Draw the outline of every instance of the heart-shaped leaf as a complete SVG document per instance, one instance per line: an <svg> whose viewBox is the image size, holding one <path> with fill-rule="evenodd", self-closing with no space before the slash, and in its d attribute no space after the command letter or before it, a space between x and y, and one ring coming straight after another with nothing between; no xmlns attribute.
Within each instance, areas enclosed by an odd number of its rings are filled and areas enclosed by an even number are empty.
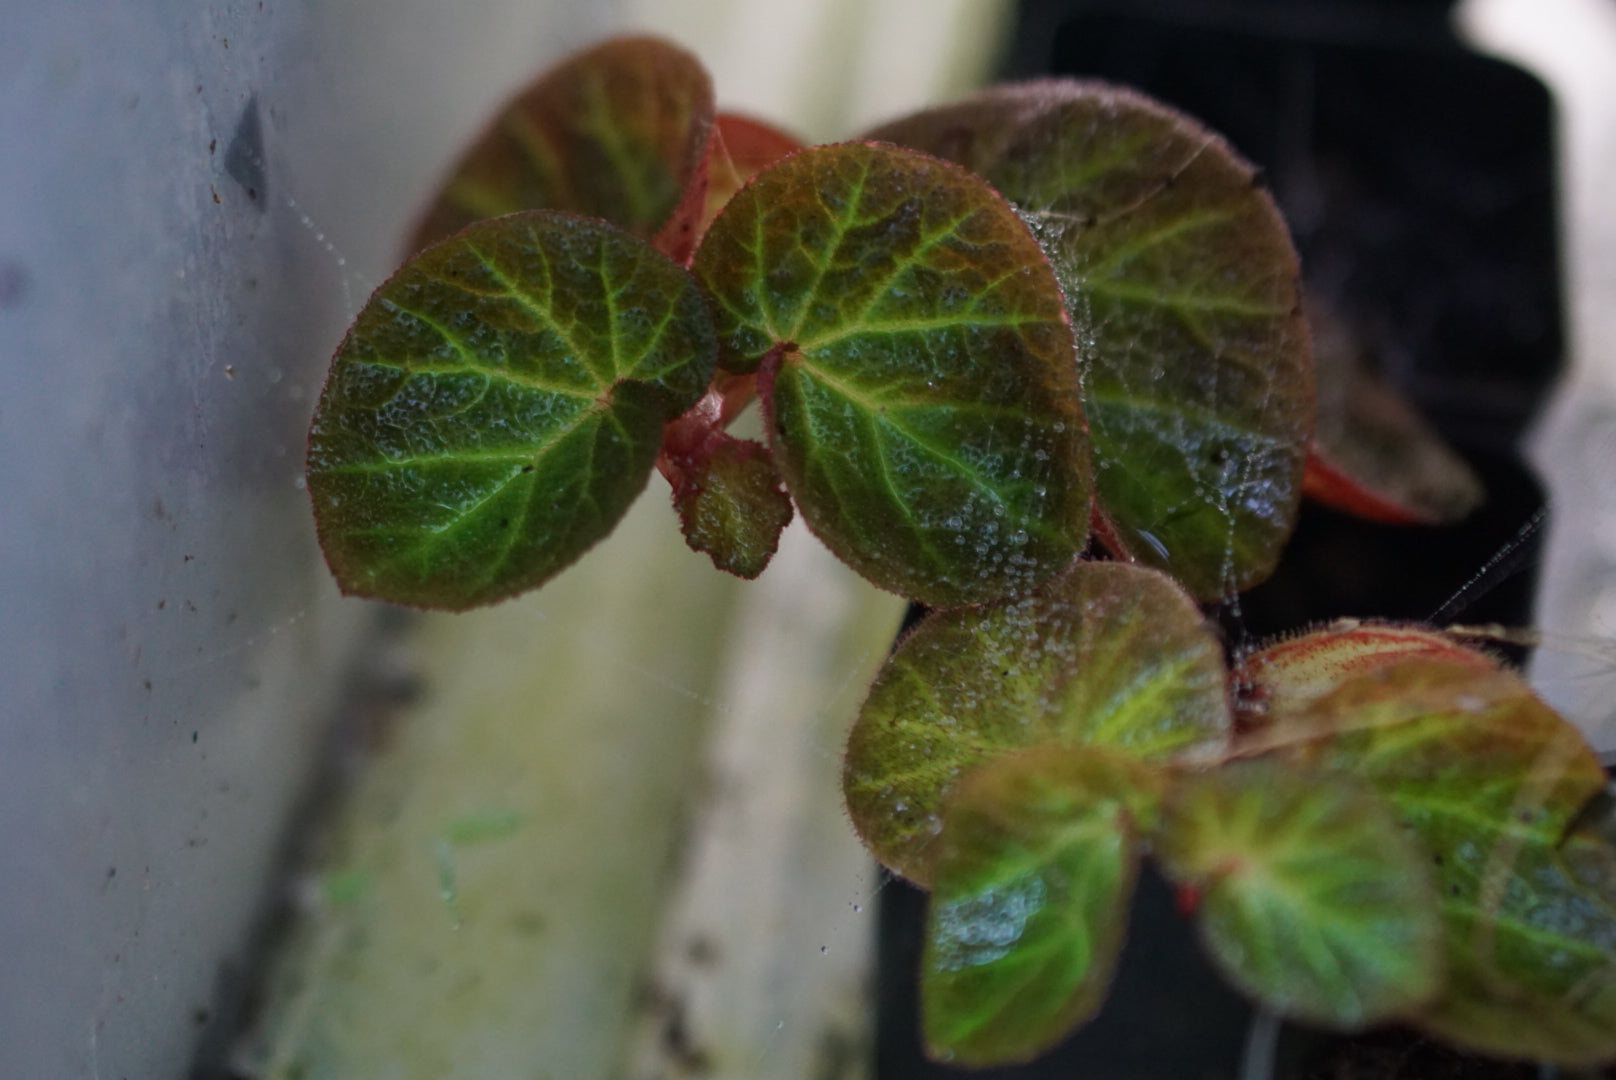
<svg viewBox="0 0 1616 1080"><path fill-rule="evenodd" d="M1389 801L1424 845L1435 869L1446 928L1448 987L1417 1021L1445 1039L1488 1053L1580 1065L1616 1059L1616 901L1609 879L1586 871L1616 858L1605 840L1577 835L1577 852L1564 845L1581 811L1606 783L1605 773L1577 730L1533 697L1518 677L1507 671L1479 672L1471 665L1416 660L1346 680L1340 688L1287 716L1272 717L1269 739L1294 738L1284 752L1319 767L1360 777ZM1590 858L1589 844L1601 847L1601 859Z"/></svg>
<svg viewBox="0 0 1616 1080"><path fill-rule="evenodd" d="M656 238L659 247L680 262L687 259L705 202L704 161L715 108L710 78L696 57L670 43L650 36L612 39L565 59L506 104L491 125L458 162L415 233L412 250L417 250L476 221L521 210L547 208L572 211L610 221L645 239Z"/></svg>
<svg viewBox="0 0 1616 1080"><path fill-rule="evenodd" d="M1425 852L1403 832L1381 799L1343 778L1317 776L1266 760L1235 762L1185 778L1171 796L1154 849L1171 878L1198 891L1201 934L1216 963L1234 983L1279 1013L1352 1030L1408 1011L1438 991L1442 972L1442 922Z"/></svg>
<svg viewBox="0 0 1616 1080"><path fill-rule="evenodd" d="M708 308L688 274L645 243L603 222L535 210L480 223L417 255L371 297L336 354L310 433L308 481L325 556L344 592L421 606L460 609L495 601L539 585L608 533L646 483L666 424L700 397L714 368L715 340Z"/></svg>
<svg viewBox="0 0 1616 1080"><path fill-rule="evenodd" d="M873 131L870 136L926 150L959 162L989 180L1021 211L1051 259L1066 295L1079 350L1103 536L1120 553L1166 570L1202 600L1222 597L1254 585L1270 573L1294 523L1312 417L1312 378L1306 327L1300 311L1297 262L1284 222L1252 171L1222 140L1190 119L1136 93L1095 83L1047 80L992 89L959 104L927 111Z"/></svg>
<svg viewBox="0 0 1616 1080"><path fill-rule="evenodd" d="M983 607L931 613L897 648L878 674L850 737L843 786L853 823L880 862L923 886L931 881L932 848L942 825L943 802L966 771L1020 749L1050 743L1111 748L1149 762L1171 759L1197 748L1221 750L1231 722L1221 646L1193 604L1164 574L1124 564L1085 561L1032 595ZM1135 819L1149 821L1149 810L1136 806Z"/></svg>
<svg viewBox="0 0 1616 1080"><path fill-rule="evenodd" d="M1107 989L1124 934L1140 853L1139 839L1129 811L1145 767L1128 758L1099 751L1044 747L999 760L970 773L950 800L938 844L935 887L930 903L921 978L922 1020L928 1051L938 1059L976 1067L1025 1060L1043 1051L1097 1011Z"/></svg>
<svg viewBox="0 0 1616 1080"><path fill-rule="evenodd" d="M716 301L721 367L741 373L760 369L759 390L777 463L806 522L833 552L873 583L937 608L972 603L1029 589L1067 566L1084 547L1088 525L1087 447L1067 323L1054 275L1025 226L987 184L951 164L895 147L849 144L805 150L764 171L732 198L703 239L692 269Z"/></svg>

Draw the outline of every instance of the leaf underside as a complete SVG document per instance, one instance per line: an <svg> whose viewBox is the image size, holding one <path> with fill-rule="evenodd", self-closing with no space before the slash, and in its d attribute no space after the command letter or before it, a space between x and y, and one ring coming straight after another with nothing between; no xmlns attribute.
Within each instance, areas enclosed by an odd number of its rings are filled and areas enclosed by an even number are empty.
<svg viewBox="0 0 1616 1080"><path fill-rule="evenodd" d="M1026 1060L1048 1048L1099 1010L1123 937L1142 846L1127 808L1136 765L1100 751L1045 747L1008 757L973 772L950 800L938 846L936 885L929 906L921 980L922 1020L928 1051L936 1059L977 1067Z"/></svg>
<svg viewBox="0 0 1616 1080"><path fill-rule="evenodd" d="M1447 987L1415 1021L1443 1039L1483 1052L1577 1066L1616 1059L1616 879L1582 872L1589 866L1616 865L1616 853L1605 839L1569 835L1580 812L1606 785L1604 772L1576 729L1534 698L1519 677L1507 671L1478 672L1473 664L1417 659L1346 680L1337 690L1287 716L1273 717L1275 734L1292 728L1297 740L1283 752L1317 767L1351 774L1376 789L1420 840L1435 871L1446 931Z"/></svg>
<svg viewBox="0 0 1616 1080"><path fill-rule="evenodd" d="M1200 599L1217 599L1250 587L1269 575L1294 524L1312 418L1313 386L1307 331L1300 310L1297 260L1282 218L1250 167L1219 138L1193 121L1139 94L1092 82L1048 80L995 88L952 106L933 109L879 128L869 136L911 146L954 160L985 177L1022 212L1056 269L1071 313L1094 452L1096 493L1106 542L1131 558L1166 570Z"/></svg>
<svg viewBox="0 0 1616 1080"><path fill-rule="evenodd" d="M1304 496L1334 508L1387 524L1449 524L1463 519L1483 501L1484 489L1473 471L1384 379L1372 372L1345 321L1317 304L1309 304L1318 386L1318 423L1305 474Z"/></svg>
<svg viewBox="0 0 1616 1080"><path fill-rule="evenodd" d="M1339 777L1316 777L1270 760L1239 761L1188 777L1171 796L1155 849L1170 877L1198 889L1201 936L1219 967L1237 985L1279 1013L1338 1028L1355 1029L1404 1013L1433 996L1441 982L1441 922L1425 853L1402 831L1380 798Z"/></svg>
<svg viewBox="0 0 1616 1080"><path fill-rule="evenodd" d="M474 222L522 210L546 208L569 211L609 221L642 238L659 240L659 246L681 261L688 253L706 197L702 170L715 109L710 78L698 60L685 50L654 37L625 37L610 40L566 59L505 105L490 126L457 163L413 236L413 252Z"/></svg>
<svg viewBox="0 0 1616 1080"><path fill-rule="evenodd" d="M707 306L687 274L644 242L601 222L541 210L482 222L414 257L369 300L337 352L309 434L308 479L322 549L343 591L417 606L461 609L500 600L543 583L609 532L644 486L658 451L664 425L700 397L713 370L715 342Z"/></svg>
<svg viewBox="0 0 1616 1080"><path fill-rule="evenodd" d="M1030 596L993 605L932 613L899 645L877 676L850 737L843 778L849 813L866 845L886 867L927 886L944 802L966 771L1031 745L1102 746L1150 762L1172 759L1192 750L1220 749L1231 724L1221 646L1185 594L1159 572L1117 563L1084 562ZM1144 823L1149 812L1138 806L1134 817Z"/></svg>
<svg viewBox="0 0 1616 1080"><path fill-rule="evenodd" d="M803 150L760 174L732 198L706 235L691 268L715 301L722 367L737 374L759 370L771 449L806 523L835 554L876 585L936 607L978 602L1030 588L1069 565L1085 544L1089 513L1087 446L1067 323L1058 286L1037 245L1011 209L980 180L945 162L894 147L848 144Z"/></svg>

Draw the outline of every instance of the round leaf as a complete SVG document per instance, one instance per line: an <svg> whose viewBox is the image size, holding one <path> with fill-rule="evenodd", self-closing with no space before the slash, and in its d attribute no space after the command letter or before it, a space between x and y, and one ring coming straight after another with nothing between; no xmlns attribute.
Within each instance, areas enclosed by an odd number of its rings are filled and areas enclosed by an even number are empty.
<svg viewBox="0 0 1616 1080"><path fill-rule="evenodd" d="M1011 209L980 180L945 162L890 146L844 145L804 150L762 173L732 198L705 236L692 268L717 303L721 366L741 374L763 367L759 383L775 458L805 521L833 552L876 585L937 607L977 602L1030 588L1067 566L1084 547L1089 519L1087 448L1067 324L1057 284L1037 245Z"/></svg>
<svg viewBox="0 0 1616 1080"><path fill-rule="evenodd" d="M939 1060L978 1066L1025 1060L1043 1051L1099 1010L1126 930L1127 907L1137 873L1140 844L1127 808L1142 765L1098 751L1043 748L1006 758L970 773L949 804L938 846L936 882L929 909L921 980L922 1020L928 1051Z"/></svg>
<svg viewBox="0 0 1616 1080"><path fill-rule="evenodd" d="M873 131L871 135L953 159L983 176L1020 209L1054 265L1069 305L1083 370L1084 402L1094 446L1095 485L1107 543L1133 558L1167 570L1199 598L1214 599L1248 588L1269 575L1294 523L1312 419L1313 390L1307 331L1300 310L1297 262L1285 224L1250 167L1224 141L1190 119L1138 94L1096 83L1050 80L995 88L954 106L931 110Z"/></svg>
<svg viewBox="0 0 1616 1080"><path fill-rule="evenodd" d="M1030 596L989 606L932 613L901 643L879 673L851 734L843 777L850 816L868 848L889 868L925 886L931 879L932 848L942 825L941 806L957 782L971 768L1033 745L1105 746L1147 761L1169 759L1210 744L1221 749L1230 721L1221 646L1189 599L1166 576L1124 564L1084 562ZM1150 812L1140 805L1135 818L1148 822Z"/></svg>
<svg viewBox="0 0 1616 1080"><path fill-rule="evenodd" d="M612 39L564 60L505 105L492 124L457 163L414 236L413 251L477 221L521 210L551 208L602 218L648 240L662 232L661 245L677 258L687 257L705 200L702 168L715 108L709 75L695 57L673 44L649 36Z"/></svg>
<svg viewBox="0 0 1616 1080"><path fill-rule="evenodd" d="M1350 1030L1406 1012L1435 994L1441 980L1442 926L1424 851L1405 835L1380 799L1341 778L1326 779L1263 760L1238 762L1186 778L1169 801L1155 849L1170 877L1199 891L1202 937L1218 965L1232 981L1279 1013Z"/></svg>
<svg viewBox="0 0 1616 1080"><path fill-rule="evenodd" d="M420 606L460 609L501 599L541 584L609 532L644 485L658 452L664 425L699 399L713 370L715 343L710 315L690 276L645 243L603 223L537 210L480 223L414 257L370 299L336 354L311 427L307 477L325 557L345 592Z"/></svg>
<svg viewBox="0 0 1616 1080"><path fill-rule="evenodd" d="M1270 739L1298 760L1356 776L1375 788L1417 834L1435 870L1446 930L1449 987L1416 1020L1445 1039L1488 1053L1582 1065L1616 1058L1616 899L1609 882L1585 869L1616 858L1605 841L1569 835L1581 812L1607 783L1603 769L1576 729L1536 699L1516 674L1441 661L1417 660L1344 680L1336 691L1300 707L1294 715L1271 716Z"/></svg>

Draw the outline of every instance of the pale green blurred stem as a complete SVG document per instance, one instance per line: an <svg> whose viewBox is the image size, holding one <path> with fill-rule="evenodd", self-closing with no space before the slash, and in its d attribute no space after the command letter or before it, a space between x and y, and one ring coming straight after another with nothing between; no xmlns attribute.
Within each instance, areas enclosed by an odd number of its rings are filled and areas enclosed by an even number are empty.
<svg viewBox="0 0 1616 1080"><path fill-rule="evenodd" d="M724 661L725 627L742 588L681 547L664 499L648 496L605 544L534 597L473 613L424 617L415 640L424 699L401 715L340 812L324 865L306 886L311 908L281 966L272 1009L255 1051L255 1075L283 1078L606 1078L633 1013L658 918L664 874L699 771L709 703Z"/></svg>
<svg viewBox="0 0 1616 1080"><path fill-rule="evenodd" d="M870 1023L868 959L873 950L874 910L868 906L877 873L842 813L840 770L846 731L901 621L903 602L873 590L840 565L800 525L788 531L771 569L745 594L732 626L732 647L713 709L714 727L693 828L672 888L656 955L648 1008L631 1052L630 1078L680 1076L697 1063L696 1075L731 1078L766 1076L847 1079L867 1075Z"/></svg>

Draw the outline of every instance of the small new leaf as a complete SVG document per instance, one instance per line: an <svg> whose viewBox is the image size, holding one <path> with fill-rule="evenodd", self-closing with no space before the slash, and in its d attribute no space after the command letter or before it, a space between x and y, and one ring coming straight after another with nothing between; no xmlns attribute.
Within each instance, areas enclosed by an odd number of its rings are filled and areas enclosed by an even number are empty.
<svg viewBox="0 0 1616 1080"><path fill-rule="evenodd" d="M1058 286L1036 243L1009 206L979 179L943 161L893 147L850 144L803 150L760 174L733 197L704 237L691 268L714 299L721 343L720 366L737 373L757 371L774 457L807 524L835 554L876 585L937 607L979 602L1031 588L1066 567L1084 547L1089 519L1087 445L1068 328Z"/></svg>
<svg viewBox="0 0 1616 1080"><path fill-rule="evenodd" d="M685 540L691 548L708 554L717 568L747 579L756 578L766 567L778 547L780 535L793 516L792 504L767 449L754 441L736 439L715 431L698 459L686 462L673 496Z"/></svg>
<svg viewBox="0 0 1616 1080"><path fill-rule="evenodd" d="M1199 923L1208 951L1231 981L1279 1013L1338 1028L1354 1029L1405 1013L1430 998L1442 983L1442 925L1425 852L1405 834L1379 798L1342 777L1318 777L1267 760L1239 761L1185 778L1170 799L1154 849L1170 877L1199 891Z"/></svg>
<svg viewBox="0 0 1616 1080"><path fill-rule="evenodd" d="M709 310L688 274L645 243L603 222L535 210L482 222L417 255L373 295L341 343L309 433L308 480L322 549L343 591L417 606L462 609L499 600L540 585L609 532L647 481L666 424L700 398L714 368L715 342Z"/></svg>
<svg viewBox="0 0 1616 1080"><path fill-rule="evenodd" d="M968 770L1032 745L1111 748L1145 762L1172 759L1194 749L1220 749L1231 724L1221 646L1189 598L1161 573L1124 564L1085 562L1029 596L988 606L932 613L901 643L879 672L850 737L843 780L850 815L863 841L883 864L922 885L928 884L945 799ZM1133 816L1145 824L1151 815L1146 787Z"/></svg>
<svg viewBox="0 0 1616 1080"><path fill-rule="evenodd" d="M929 1054L940 1060L977 1067L1028 1060L1094 1015L1103 1000L1122 943L1141 847L1128 806L1135 797L1141 765L1096 749L1074 750L1047 746L1002 759L972 772L950 801L938 845L936 881L929 908L921 979L922 1023Z"/></svg>
<svg viewBox="0 0 1616 1080"><path fill-rule="evenodd" d="M1122 554L1168 571L1199 599L1214 599L1249 588L1270 574L1295 521L1313 407L1312 368L1298 289L1298 263L1284 222L1250 167L1221 139L1192 120L1136 93L1096 83L1046 80L994 88L958 104L930 110L875 130L870 136L937 153L981 174L1019 208L1049 256L1064 290L1079 348L1103 539Z"/></svg>

